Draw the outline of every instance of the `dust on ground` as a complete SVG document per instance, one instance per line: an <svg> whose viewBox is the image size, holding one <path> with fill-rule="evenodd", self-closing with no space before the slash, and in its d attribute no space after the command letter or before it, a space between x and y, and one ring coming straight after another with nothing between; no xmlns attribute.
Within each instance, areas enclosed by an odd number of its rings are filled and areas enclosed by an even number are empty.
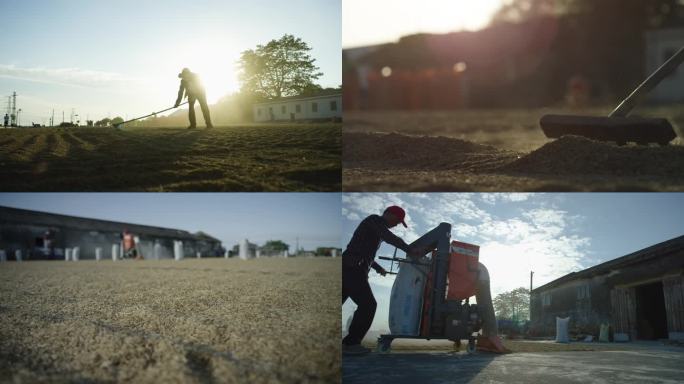
<svg viewBox="0 0 684 384"><path fill-rule="evenodd" d="M0 189L8 191L339 191L341 187L341 124L322 123L318 124L259 124L216 127L212 129L158 128L34 128L4 129L0 135Z"/></svg>
<svg viewBox="0 0 684 384"><path fill-rule="evenodd" d="M350 113L346 118L343 136L343 189L347 191L373 190L396 191L671 191L684 190L684 147L681 136L665 147L628 145L620 147L613 143L599 142L576 136L566 136L556 140L546 139L536 121L545 111L464 111L460 112L398 112ZM684 120L684 115L675 115L672 121ZM666 114L667 111L658 110L652 113Z"/></svg>
<svg viewBox="0 0 684 384"><path fill-rule="evenodd" d="M341 269L339 260L326 258L272 259L261 258L256 260L212 259L173 261L107 261L2 263L0 270L0 379L12 382L62 381L95 382L127 381L144 382L241 382L298 383L339 382L341 365L339 337L341 330L339 311L339 294L341 287Z"/></svg>

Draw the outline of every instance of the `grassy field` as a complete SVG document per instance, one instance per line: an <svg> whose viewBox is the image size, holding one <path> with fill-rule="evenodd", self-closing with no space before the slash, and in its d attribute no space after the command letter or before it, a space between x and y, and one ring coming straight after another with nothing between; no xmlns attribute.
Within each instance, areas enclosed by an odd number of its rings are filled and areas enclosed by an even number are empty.
<svg viewBox="0 0 684 384"><path fill-rule="evenodd" d="M335 191L341 189L341 124L324 124L227 126L211 129L155 128L32 128L0 130L0 183L4 191Z"/></svg>
<svg viewBox="0 0 684 384"><path fill-rule="evenodd" d="M122 381L145 382L218 382L297 383L339 382L341 358L339 293L341 289L340 259L321 258L275 259L260 258L252 260L218 259L152 261L10 262L0 265L0 381L17 382L101 382Z"/></svg>
<svg viewBox="0 0 684 384"><path fill-rule="evenodd" d="M538 125L539 118L546 113L558 113L596 116L607 115L610 109L566 110L559 109L515 110L471 110L440 112L424 111L349 112L345 114L343 138L343 190L349 191L684 191L684 108L675 107L648 108L635 111L636 115L669 118L679 136L666 147L629 145L621 147L613 143L598 142L583 138L567 136L557 140L547 139Z"/></svg>

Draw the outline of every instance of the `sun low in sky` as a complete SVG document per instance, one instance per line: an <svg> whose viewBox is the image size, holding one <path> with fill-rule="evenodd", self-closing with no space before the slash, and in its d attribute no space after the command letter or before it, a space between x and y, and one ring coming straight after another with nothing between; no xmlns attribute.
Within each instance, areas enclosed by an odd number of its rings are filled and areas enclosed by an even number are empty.
<svg viewBox="0 0 684 384"><path fill-rule="evenodd" d="M400 37L417 33L444 33L465 30L476 30L485 27L502 4L502 0L426 0L422 1L410 0L344 0L342 9L343 17L343 48L349 48L397 41Z"/></svg>
<svg viewBox="0 0 684 384"><path fill-rule="evenodd" d="M480 246L480 260L488 269L491 280L492 296L521 287L529 288L530 271L534 271L534 288L563 276L625 255L684 234L684 211L675 208L684 204L684 194L574 193L521 193L506 194L444 193L373 194L344 194L342 206L343 219L342 230L343 248L347 244L360 221L370 214L381 214L385 207L395 204L406 208L408 229L398 226L391 230L409 243L443 222L452 224L452 239ZM386 331L390 296L394 276L383 277L371 271L368 278L379 306L372 328ZM356 306L349 300L343 307L343 325ZM383 243L377 254L392 257L395 248ZM391 266L387 260L376 260L389 271ZM398 250L397 257L404 257L404 253Z"/></svg>
<svg viewBox="0 0 684 384"><path fill-rule="evenodd" d="M116 1L58 0L51 1L23 0L5 0L3 4L3 37L0 41L0 103L4 115L8 96L16 90L18 107L22 109L21 124L46 123L54 108L56 125L61 122L63 110L68 121L73 108L83 124L86 119L98 120L108 116L135 117L173 106L179 84L178 74L185 66L199 74L204 84L210 104L238 90L237 62L242 52L289 34L301 38L312 48L311 55L323 74L318 83L324 87L338 87L341 83L341 2L337 0L296 0L285 2L277 0L199 0L190 2L181 0L153 1L120 0Z"/></svg>

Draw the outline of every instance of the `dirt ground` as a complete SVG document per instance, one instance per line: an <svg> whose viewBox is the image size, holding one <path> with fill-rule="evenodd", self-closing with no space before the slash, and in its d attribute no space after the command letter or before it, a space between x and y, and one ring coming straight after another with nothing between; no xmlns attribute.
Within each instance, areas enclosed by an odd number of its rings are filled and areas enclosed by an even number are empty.
<svg viewBox="0 0 684 384"><path fill-rule="evenodd" d="M262 259L253 260L197 259L157 261L6 262L0 266L0 382L102 382L123 381L146 382L219 382L298 383L339 382L341 377L339 295L341 288L341 268L338 258Z"/></svg>
<svg viewBox="0 0 684 384"><path fill-rule="evenodd" d="M545 110L471 110L449 112L346 112L343 134L343 190L348 191L614 191L684 191L684 135L680 127L684 127L684 108L669 107L645 109L634 113L644 116L668 117L680 136L665 147L629 145L620 147L613 143L599 142L576 136L566 136L556 140L547 139L539 127L538 120L543 114L552 113L604 115L609 111L600 109L579 111Z"/></svg>
<svg viewBox="0 0 684 384"><path fill-rule="evenodd" d="M120 130L112 128L28 128L0 130L0 189L6 191L339 191L341 187L341 124L289 124L233 126L188 130L184 128L124 128Z"/></svg>

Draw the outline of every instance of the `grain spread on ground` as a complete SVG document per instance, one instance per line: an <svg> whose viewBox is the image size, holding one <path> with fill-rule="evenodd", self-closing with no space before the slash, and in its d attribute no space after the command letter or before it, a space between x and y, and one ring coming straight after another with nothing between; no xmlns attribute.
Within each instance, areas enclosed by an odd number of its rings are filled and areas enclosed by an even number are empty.
<svg viewBox="0 0 684 384"><path fill-rule="evenodd" d="M339 293L341 289L341 270L339 259L320 258L278 259L261 259L252 260L212 259L173 261L107 261L2 263L0 268L0 376L15 382L59 381L213 382L299 383L340 382L340 338Z"/></svg>

